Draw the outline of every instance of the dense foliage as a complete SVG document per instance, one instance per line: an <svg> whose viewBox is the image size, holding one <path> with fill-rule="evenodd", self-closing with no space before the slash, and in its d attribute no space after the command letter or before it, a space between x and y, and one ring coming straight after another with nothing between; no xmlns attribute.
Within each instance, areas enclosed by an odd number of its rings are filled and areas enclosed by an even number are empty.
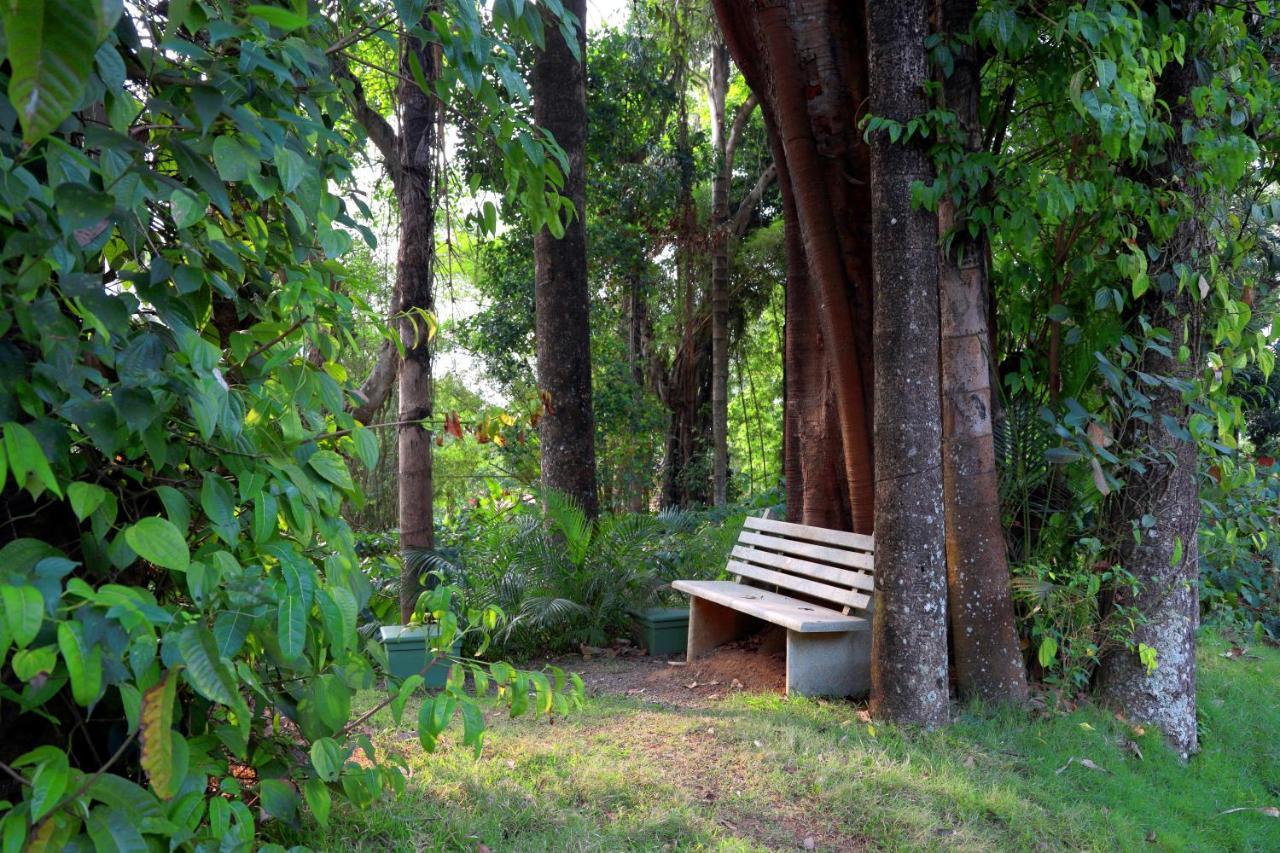
<svg viewBox="0 0 1280 853"><path fill-rule="evenodd" d="M351 181L353 144L344 93L330 70L331 27L297 9L212 2L144 5L37 0L5 6L0 111L0 390L2 521L0 532L0 629L4 849L141 849L152 843L233 848L250 847L260 815L293 822L302 798L322 824L336 795L361 804L402 787L402 773L349 720L353 693L377 685L386 653L356 631L373 591L360 566L342 505L361 503L347 460L374 467L379 441L346 412L351 381L337 358L368 311L344 289L343 259L370 213ZM468 743L479 747L483 718L464 686L469 670L480 693L493 683L513 710L566 711L575 689L561 678L461 663L418 720L425 746L459 713ZM436 647L447 650L456 635L494 630L500 611L463 608L443 585L421 599L417 614L441 625ZM545 155L536 167L514 172L506 187L535 206L559 205ZM460 33L480 32L474 7L463 2L451 10ZM420 679L414 675L386 697L397 713ZM482 57L497 42L475 35ZM367 35L369 23L355 21L351 34Z"/></svg>

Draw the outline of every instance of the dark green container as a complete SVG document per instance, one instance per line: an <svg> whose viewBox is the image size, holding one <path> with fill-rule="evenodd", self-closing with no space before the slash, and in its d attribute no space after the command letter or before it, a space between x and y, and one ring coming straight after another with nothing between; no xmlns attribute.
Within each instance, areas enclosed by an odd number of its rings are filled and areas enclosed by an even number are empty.
<svg viewBox="0 0 1280 853"><path fill-rule="evenodd" d="M688 608L655 608L630 610L634 621L636 641L648 650L649 655L660 656L686 652L687 647L689 614Z"/></svg>
<svg viewBox="0 0 1280 853"><path fill-rule="evenodd" d="M438 626L381 626L380 635L388 654L390 675L402 679L420 672L430 658L430 639L438 635ZM425 688L439 688L445 686L452 662L443 658L437 661L423 675ZM462 648L459 640L452 647L451 654L457 656Z"/></svg>

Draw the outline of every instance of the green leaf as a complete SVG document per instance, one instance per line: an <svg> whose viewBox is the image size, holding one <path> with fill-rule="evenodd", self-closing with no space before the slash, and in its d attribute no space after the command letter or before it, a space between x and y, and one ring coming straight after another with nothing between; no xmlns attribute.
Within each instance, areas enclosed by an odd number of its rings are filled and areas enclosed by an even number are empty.
<svg viewBox="0 0 1280 853"><path fill-rule="evenodd" d="M82 481L76 481L69 484L67 488L67 496L74 512L79 520L83 520L93 513L107 496L107 490L98 485Z"/></svg>
<svg viewBox="0 0 1280 853"><path fill-rule="evenodd" d="M354 491L354 485L344 460L336 452L325 450L320 450L313 453L308 462L311 468L324 479L345 491Z"/></svg>
<svg viewBox="0 0 1280 853"><path fill-rule="evenodd" d="M15 586L6 584L0 587L0 595L3 601L6 622L12 634L13 640L20 649L27 648L39 632L44 616L43 598L38 590L31 586Z"/></svg>
<svg viewBox="0 0 1280 853"><path fill-rule="evenodd" d="M308 26L309 21L306 15L297 13L280 7L261 5L251 5L246 8L246 12L265 21L269 24L287 33Z"/></svg>
<svg viewBox="0 0 1280 853"><path fill-rule="evenodd" d="M55 191L55 203L57 208L59 223L64 231L69 234L75 231L96 225L110 215L113 207L113 198L109 194L101 192L81 183L68 182L59 185Z"/></svg>
<svg viewBox="0 0 1280 853"><path fill-rule="evenodd" d="M144 559L158 566L178 571L184 571L188 568L190 557L188 546L182 535L172 523L164 519L153 516L142 519L127 529L124 534L127 544Z"/></svg>
<svg viewBox="0 0 1280 853"><path fill-rule="evenodd" d="M464 700L461 705L463 724L463 745L471 746L478 757L481 752L483 743L484 727L484 718L481 709L474 701Z"/></svg>
<svg viewBox="0 0 1280 853"><path fill-rule="evenodd" d="M56 646L49 645L24 649L15 653L10 664L16 676L25 683L39 676L46 676L52 673L56 666L57 658Z"/></svg>
<svg viewBox="0 0 1280 853"><path fill-rule="evenodd" d="M76 703L88 707L96 702L102 690L103 682L102 647L96 643L86 654L83 630L78 622L64 621L57 624L58 645L69 673L73 697Z"/></svg>
<svg viewBox="0 0 1280 853"><path fill-rule="evenodd" d="M259 784L259 793L262 807L267 814L275 818L289 822L293 821L296 816L298 800L297 790L286 780L273 778L261 780Z"/></svg>
<svg viewBox="0 0 1280 853"><path fill-rule="evenodd" d="M31 778L32 786L30 797L31 819L37 821L52 810L59 802L66 790L69 779L69 764L66 754L58 750L50 750L47 758L40 763Z"/></svg>
<svg viewBox="0 0 1280 853"><path fill-rule="evenodd" d="M120 809L100 806L91 811L87 820L87 830L97 850L118 853L148 853L149 849L139 830L136 815Z"/></svg>
<svg viewBox="0 0 1280 853"><path fill-rule="evenodd" d="M304 795L307 803L318 823L326 829L329 825L329 817L331 812L332 796L324 783L317 778L309 778L304 785Z"/></svg>
<svg viewBox="0 0 1280 853"><path fill-rule="evenodd" d="M50 467L43 449L32 433L25 426L12 422L4 424L4 444L8 463L19 486L24 487L34 496L38 496L38 491L30 487L27 482L29 474L34 474L39 482L48 490L62 498L62 493Z"/></svg>
<svg viewBox="0 0 1280 853"><path fill-rule="evenodd" d="M251 173L257 173L259 169L259 159L252 154L232 136L219 136L214 142L212 148L213 160L219 176L225 181L234 182L247 180Z"/></svg>
<svg viewBox="0 0 1280 853"><path fill-rule="evenodd" d="M207 201L202 195L184 187L179 187L174 189L170 197L171 210L176 228L188 228L200 221L204 218L207 208Z"/></svg>
<svg viewBox="0 0 1280 853"><path fill-rule="evenodd" d="M229 545L234 547L239 537L239 523L236 517L234 499L231 488L222 477L206 471L203 478L200 500L202 508L212 523L218 536Z"/></svg>
<svg viewBox="0 0 1280 853"><path fill-rule="evenodd" d="M232 707L239 707L242 702L236 687L236 680L217 653L217 648L209 631L202 624L193 624L186 627L178 637L178 646L186 666L185 672L187 679L200 694L213 701Z"/></svg>
<svg viewBox="0 0 1280 853"><path fill-rule="evenodd" d="M287 660L297 659L305 649L307 618L307 607L301 596L293 592L288 592L280 599L278 607L278 622L277 626L278 638L282 653Z"/></svg>
<svg viewBox="0 0 1280 853"><path fill-rule="evenodd" d="M83 0L10 0L3 5L3 22L8 44L8 60L10 65L9 100L17 112L25 145L32 145L59 126L83 98L87 81L93 69L93 60L103 24L102 4Z"/></svg>
<svg viewBox="0 0 1280 853"><path fill-rule="evenodd" d="M1047 636L1043 638L1038 650L1038 659L1042 668L1048 668L1056 658L1058 649L1058 644L1055 637Z"/></svg>
<svg viewBox="0 0 1280 853"><path fill-rule="evenodd" d="M252 614L240 610L220 612L215 619L213 630L218 655L224 659L231 659L242 647L254 620Z"/></svg>
<svg viewBox="0 0 1280 853"><path fill-rule="evenodd" d="M303 181L307 172L307 165L300 155L287 147L279 146L275 151L274 162L279 172L284 191L289 194Z"/></svg>
<svg viewBox="0 0 1280 853"><path fill-rule="evenodd" d="M181 782L180 774L176 772L174 753L173 711L177 681L171 669L161 682L147 690L143 697L141 717L141 765L146 772L154 790L161 799L171 799L176 793Z"/></svg>
<svg viewBox="0 0 1280 853"><path fill-rule="evenodd" d="M414 673L409 676L401 683L396 696L391 702L390 707L395 723L399 725L402 717L404 708L411 695L425 682L422 674Z"/></svg>
<svg viewBox="0 0 1280 853"><path fill-rule="evenodd" d="M310 752L313 767L321 780L328 782L337 781L345 762L342 749L337 742L330 738L325 737L319 739L313 743Z"/></svg>

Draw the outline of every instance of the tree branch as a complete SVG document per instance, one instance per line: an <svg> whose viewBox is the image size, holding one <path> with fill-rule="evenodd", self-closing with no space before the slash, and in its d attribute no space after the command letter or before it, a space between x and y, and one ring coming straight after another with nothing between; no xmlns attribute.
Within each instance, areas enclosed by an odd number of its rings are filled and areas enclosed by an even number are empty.
<svg viewBox="0 0 1280 853"><path fill-rule="evenodd" d="M398 352L390 341L384 341L376 362L358 392L363 402L352 408L352 415L363 424L369 424L373 417L385 404L397 379L400 360Z"/></svg>
<svg viewBox="0 0 1280 853"><path fill-rule="evenodd" d="M335 77L351 84L350 102L355 118L379 152L394 184L398 185L400 181L400 172L397 134L388 121L369 105L360 81L351 70L347 61L340 52L330 56L330 64Z"/></svg>
<svg viewBox="0 0 1280 853"><path fill-rule="evenodd" d="M744 198L728 224L730 234L735 238L742 238L749 223L753 212L758 205L764 193L776 177L776 164L771 162L769 166L761 173L753 187Z"/></svg>

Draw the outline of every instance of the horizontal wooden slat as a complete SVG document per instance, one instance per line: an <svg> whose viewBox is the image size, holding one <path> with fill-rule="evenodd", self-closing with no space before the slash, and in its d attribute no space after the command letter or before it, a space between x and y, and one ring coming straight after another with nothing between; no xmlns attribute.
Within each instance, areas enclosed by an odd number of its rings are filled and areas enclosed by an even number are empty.
<svg viewBox="0 0 1280 853"><path fill-rule="evenodd" d="M768 591L728 581L701 581L677 580L671 585L677 590L747 614L797 632L838 632L865 631L871 629L869 620Z"/></svg>
<svg viewBox="0 0 1280 853"><path fill-rule="evenodd" d="M771 519L749 516L745 521L745 528L833 546L838 548L869 552L874 550L874 538L870 536L806 525L797 524Z"/></svg>
<svg viewBox="0 0 1280 853"><path fill-rule="evenodd" d="M738 543L789 554L816 561L826 562L869 572L873 571L873 558L871 554L847 550L745 531L739 535Z"/></svg>
<svg viewBox="0 0 1280 853"><path fill-rule="evenodd" d="M843 607L864 608L869 600L868 596L855 590L846 589L730 559L727 568L730 573L794 592L804 594L826 602L831 602Z"/></svg>
<svg viewBox="0 0 1280 853"><path fill-rule="evenodd" d="M739 545L733 548L731 555L745 562L755 563L797 575L819 579L842 587L859 589L869 592L874 589L874 579L870 574L808 561L799 558L745 546Z"/></svg>

